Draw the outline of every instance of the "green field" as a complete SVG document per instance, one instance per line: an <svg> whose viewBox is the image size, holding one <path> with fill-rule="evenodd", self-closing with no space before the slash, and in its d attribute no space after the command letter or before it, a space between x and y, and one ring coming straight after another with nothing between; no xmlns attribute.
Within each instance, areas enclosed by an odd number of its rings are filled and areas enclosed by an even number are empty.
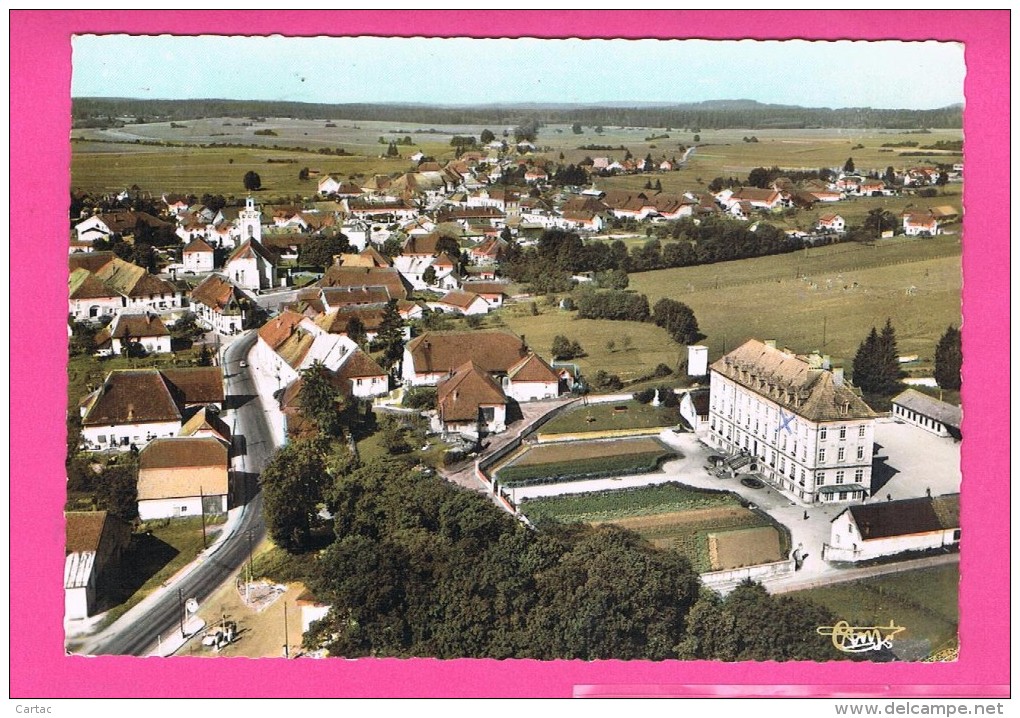
<svg viewBox="0 0 1020 718"><path fill-rule="evenodd" d="M665 296L688 303L696 315L712 360L751 338L772 339L801 353L816 349L850 363L860 343L873 326L881 327L887 317L893 319L900 355L918 354L924 363L932 361L935 345L949 324L960 325L962 283L959 239L949 236L926 240L893 240L873 246L845 244L814 248L791 254L634 274L631 278L630 288L648 295L650 304Z"/></svg>
<svg viewBox="0 0 1020 718"><path fill-rule="evenodd" d="M676 425L680 420L678 408L657 407L631 400L617 403L591 404L577 407L563 413L543 425L540 430L540 434L552 434L666 427Z"/></svg>
<svg viewBox="0 0 1020 718"><path fill-rule="evenodd" d="M677 453L653 438L597 442L572 442L538 446L529 448L520 456L496 471L496 477L503 487L516 488L592 478L600 478L652 472L656 470L664 461L676 457Z"/></svg>
<svg viewBox="0 0 1020 718"><path fill-rule="evenodd" d="M686 359L686 350L672 342L665 330L649 323L603 320L576 319L578 313L542 306L540 315L532 316L524 304L510 304L497 312L506 328L525 338L529 346L543 356L549 357L554 336L563 335L573 341L578 341L586 353L585 357L569 360L579 366L583 374L589 377L599 369L619 376L624 382L650 375L660 362L675 368L682 355ZM611 341L616 344L611 352L606 345ZM626 348L622 347L628 336L631 344Z"/></svg>
<svg viewBox="0 0 1020 718"><path fill-rule="evenodd" d="M906 629L894 639L917 641L930 652L955 645L958 641L959 607L959 568L957 563L930 568L898 573L787 594L810 600L828 607L841 619L858 626L889 625L889 620Z"/></svg>

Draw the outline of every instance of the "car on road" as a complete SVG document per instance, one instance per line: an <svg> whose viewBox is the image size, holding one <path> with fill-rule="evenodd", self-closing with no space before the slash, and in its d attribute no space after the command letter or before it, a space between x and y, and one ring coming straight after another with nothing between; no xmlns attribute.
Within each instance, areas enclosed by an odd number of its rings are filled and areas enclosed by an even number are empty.
<svg viewBox="0 0 1020 718"><path fill-rule="evenodd" d="M246 361L245 360L241 360L239 363L239 367L242 368L247 368L248 365Z"/></svg>
<svg viewBox="0 0 1020 718"><path fill-rule="evenodd" d="M764 487L764 483L756 478L750 477L745 478L741 479L740 483L745 486L749 488L756 489L760 489Z"/></svg>

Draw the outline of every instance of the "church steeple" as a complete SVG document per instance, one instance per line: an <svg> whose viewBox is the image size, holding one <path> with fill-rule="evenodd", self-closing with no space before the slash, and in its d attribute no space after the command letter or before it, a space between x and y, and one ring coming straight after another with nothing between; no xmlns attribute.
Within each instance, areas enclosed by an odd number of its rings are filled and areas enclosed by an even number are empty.
<svg viewBox="0 0 1020 718"><path fill-rule="evenodd" d="M261 241L261 212L256 206L253 196L249 195L246 199L245 209L239 212L239 220L240 238L241 242L253 239L257 241Z"/></svg>

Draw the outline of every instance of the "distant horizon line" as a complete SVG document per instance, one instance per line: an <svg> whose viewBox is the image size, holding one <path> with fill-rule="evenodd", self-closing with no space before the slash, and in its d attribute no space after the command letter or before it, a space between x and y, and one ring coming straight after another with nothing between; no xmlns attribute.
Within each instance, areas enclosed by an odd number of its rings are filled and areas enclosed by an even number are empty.
<svg viewBox="0 0 1020 718"><path fill-rule="evenodd" d="M563 108L584 109L611 106L632 107L636 104L646 107L663 107L717 105L752 106L809 110L867 110L919 112L940 111L965 107L965 103L959 102L933 107L920 108L914 107L878 107L871 105L852 105L837 107L799 105L739 98L696 100L616 100L569 102L545 101L488 101L475 103L471 102L412 102L392 100L327 101L303 100L287 100L256 98L200 97L141 97L90 95L71 95L72 100L96 100L142 102L255 102L300 105L325 105L329 106L378 105L401 107L444 108Z"/></svg>

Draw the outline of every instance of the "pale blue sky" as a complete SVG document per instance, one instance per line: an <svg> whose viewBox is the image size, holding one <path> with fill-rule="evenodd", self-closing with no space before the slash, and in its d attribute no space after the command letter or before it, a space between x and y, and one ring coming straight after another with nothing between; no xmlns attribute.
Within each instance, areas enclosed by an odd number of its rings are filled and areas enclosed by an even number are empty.
<svg viewBox="0 0 1020 718"><path fill-rule="evenodd" d="M366 102L409 102L459 104L532 102L598 103L607 101L690 102L718 99L741 99L815 107L871 106L877 108L930 109L963 102L964 58L963 45L933 42L708 41L370 38L308 38L217 36L182 37L109 35L73 37L72 95L174 99L183 98L253 99L335 103Z"/></svg>

